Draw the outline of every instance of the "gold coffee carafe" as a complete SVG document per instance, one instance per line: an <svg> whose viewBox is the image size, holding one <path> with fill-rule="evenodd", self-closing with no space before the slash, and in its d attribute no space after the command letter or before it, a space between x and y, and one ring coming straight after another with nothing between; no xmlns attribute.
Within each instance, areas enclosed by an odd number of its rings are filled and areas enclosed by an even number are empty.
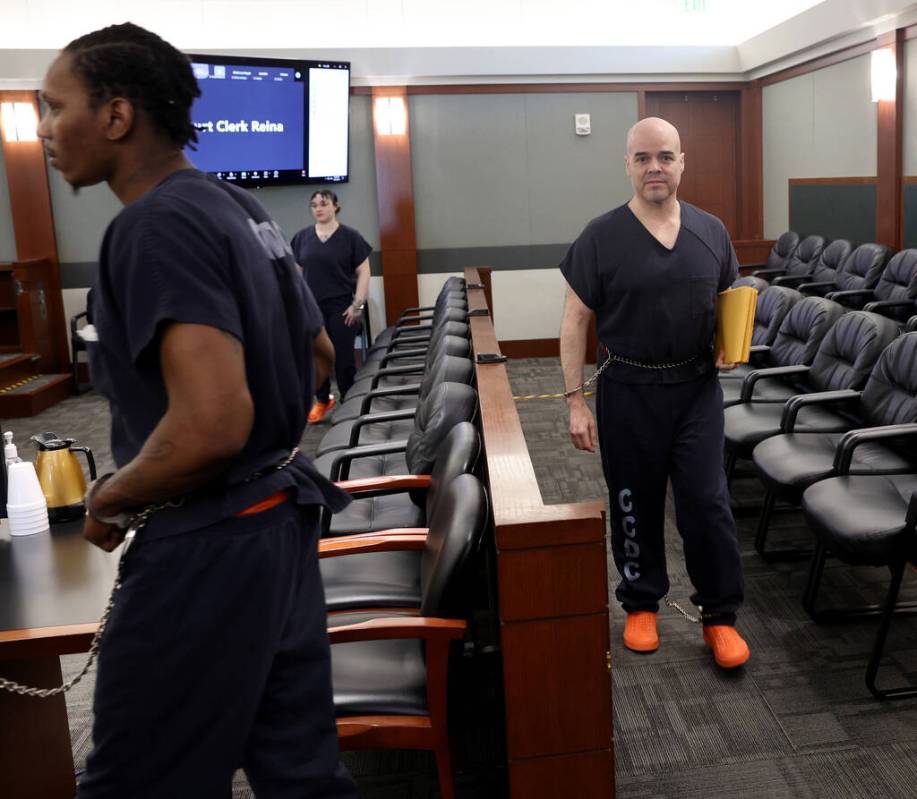
<svg viewBox="0 0 917 799"><path fill-rule="evenodd" d="M84 498L86 491L86 483L82 469L73 452L82 452L87 458L91 480L96 480L96 469L93 454L88 447L74 446L75 440L71 438L61 438L51 431L30 437L39 449L35 466L41 488L47 501L49 521L53 523L80 518L85 514Z"/></svg>

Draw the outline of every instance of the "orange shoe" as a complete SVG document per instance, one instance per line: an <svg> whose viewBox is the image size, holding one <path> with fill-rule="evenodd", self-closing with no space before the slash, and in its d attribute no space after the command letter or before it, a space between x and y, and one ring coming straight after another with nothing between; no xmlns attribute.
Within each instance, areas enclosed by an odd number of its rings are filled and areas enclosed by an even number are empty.
<svg viewBox="0 0 917 799"><path fill-rule="evenodd" d="M656 612L642 611L628 613L623 636L624 646L631 650L638 652L651 652L656 650L660 644L656 626Z"/></svg>
<svg viewBox="0 0 917 799"><path fill-rule="evenodd" d="M315 424L321 421L325 416L337 403L333 397L326 403L315 401L309 413L307 420L309 424Z"/></svg>
<svg viewBox="0 0 917 799"><path fill-rule="evenodd" d="M749 647L733 626L723 625L704 626L703 636L705 643L713 649L715 661L721 668L735 668L747 662L750 656Z"/></svg>

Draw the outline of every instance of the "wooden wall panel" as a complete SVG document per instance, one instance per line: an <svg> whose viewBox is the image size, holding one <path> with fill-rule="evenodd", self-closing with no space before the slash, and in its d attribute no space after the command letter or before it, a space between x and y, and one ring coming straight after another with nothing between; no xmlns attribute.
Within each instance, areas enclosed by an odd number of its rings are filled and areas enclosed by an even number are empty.
<svg viewBox="0 0 917 799"><path fill-rule="evenodd" d="M738 173L738 191L739 215L736 238L746 240L762 239L763 234L763 101L760 81L752 81L743 87L740 97L738 140L739 144Z"/></svg>
<svg viewBox="0 0 917 799"><path fill-rule="evenodd" d="M46 259L49 263L43 274L43 287L45 291L48 318L50 325L50 358L43 359L42 368L48 371L66 371L69 367L69 353L63 307L58 255L45 156L41 141L9 141L3 137L3 154L6 171L17 257L19 262ZM36 91L0 90L0 102L30 103L38 119L39 110Z"/></svg>
<svg viewBox="0 0 917 799"><path fill-rule="evenodd" d="M373 104L378 96L400 96L404 99L407 124L405 134L381 135L374 124L374 135L380 246L384 284L386 323L391 325L405 308L418 305L416 238L411 155L409 109L405 87L373 87Z"/></svg>
<svg viewBox="0 0 917 799"><path fill-rule="evenodd" d="M876 241L896 249L901 248L902 234L902 195L904 88L904 29L899 29L888 49L894 53L897 66L897 75L895 100L877 102L877 173L878 183L876 193Z"/></svg>

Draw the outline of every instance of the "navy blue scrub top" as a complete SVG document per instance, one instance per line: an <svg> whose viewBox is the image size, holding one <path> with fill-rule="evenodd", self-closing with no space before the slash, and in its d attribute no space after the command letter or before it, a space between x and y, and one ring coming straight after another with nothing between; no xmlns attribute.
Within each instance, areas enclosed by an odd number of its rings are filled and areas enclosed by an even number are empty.
<svg viewBox="0 0 917 799"><path fill-rule="evenodd" d="M323 504L337 510L348 505L348 496L320 475L309 460L301 455L284 471L269 470L300 443L313 390L312 340L322 327L322 315L301 276L281 230L249 193L192 169L174 172L141 198L124 208L110 224L103 239L98 279L92 294L92 313L99 340L88 345L93 383L110 402L112 418L111 442L113 458L119 467L132 460L166 411L168 398L159 363L160 334L168 322L208 325L229 333L243 344L247 379L255 410L251 436L226 475L187 497L182 507L155 513L143 533L144 538L155 538L199 528L225 518L279 490L292 488L297 505ZM259 480L246 481L261 469L269 472Z"/></svg>
<svg viewBox="0 0 917 799"><path fill-rule="evenodd" d="M303 267L303 274L316 300L320 302L327 299L353 295L357 284L356 269L371 253L372 249L359 232L348 226L341 224L324 243L319 239L313 224L301 230L293 238L291 244L296 261Z"/></svg>
<svg viewBox="0 0 917 799"><path fill-rule="evenodd" d="M738 275L738 261L724 225L715 217L682 200L680 230L671 251L660 243L625 204L591 221L570 248L559 266L568 284L586 306L595 311L598 339L614 354L644 363L676 363L698 355L689 364L669 369L647 369L614 362L605 373L618 381L632 383L675 383L689 380L714 371L714 343L717 293L729 287Z"/></svg>

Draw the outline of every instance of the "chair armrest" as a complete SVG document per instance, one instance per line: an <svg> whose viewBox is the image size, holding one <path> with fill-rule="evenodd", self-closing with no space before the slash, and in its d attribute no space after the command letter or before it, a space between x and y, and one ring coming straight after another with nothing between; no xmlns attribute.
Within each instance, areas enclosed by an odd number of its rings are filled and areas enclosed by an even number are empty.
<svg viewBox="0 0 917 799"><path fill-rule="evenodd" d="M400 330L406 329L411 330L419 323L432 319L434 315L433 310L435 309L430 309L429 311L403 316L395 323L393 334L396 334Z"/></svg>
<svg viewBox="0 0 917 799"><path fill-rule="evenodd" d="M428 312L435 310L435 306L413 306L404 309L401 314L399 318L402 318L419 313Z"/></svg>
<svg viewBox="0 0 917 799"><path fill-rule="evenodd" d="M909 306L914 307L915 303L914 299L901 299L897 300L880 300L867 303L862 310L869 311L875 311L886 308L905 307Z"/></svg>
<svg viewBox="0 0 917 799"><path fill-rule="evenodd" d="M787 366L772 367L761 369L757 369L750 372L744 377L741 392L741 402L746 403L751 401L755 383L762 379L795 375L802 375L807 374L810 370L810 366L800 365L791 365Z"/></svg>
<svg viewBox="0 0 917 799"><path fill-rule="evenodd" d="M368 445L336 451L334 453L329 471L329 478L333 483L348 479L350 466L353 460L368 457L373 457L390 454L394 454L405 451L407 447L407 440L391 442L383 444Z"/></svg>
<svg viewBox="0 0 917 799"><path fill-rule="evenodd" d="M825 296L836 284L832 281L822 281L818 282L805 282L801 283L796 286L797 290L801 293L807 293L814 294L818 296Z"/></svg>
<svg viewBox="0 0 917 799"><path fill-rule="evenodd" d="M416 416L417 408L404 410L382 413L361 415L354 420L350 431L349 448L358 447L360 433L361 429L368 425L379 423L412 419Z"/></svg>
<svg viewBox="0 0 917 799"><path fill-rule="evenodd" d="M786 269L778 268L772 268L770 269L760 269L752 272L752 277L759 277L765 279L786 274Z"/></svg>
<svg viewBox="0 0 917 799"><path fill-rule="evenodd" d="M328 627L328 633L331 644L363 641L419 638L428 641L446 641L463 637L467 624L463 620L426 617L409 617L405 616L373 619L356 624Z"/></svg>
<svg viewBox="0 0 917 799"><path fill-rule="evenodd" d="M407 335L394 337L391 341L388 349L391 350L403 347L413 347L428 346L430 340L432 336L432 331L430 326L420 326L416 329L426 329L430 331L419 335Z"/></svg>
<svg viewBox="0 0 917 799"><path fill-rule="evenodd" d="M762 344L760 345L752 345L750 348L750 354L764 354L768 353L771 349L771 345Z"/></svg>
<svg viewBox="0 0 917 799"><path fill-rule="evenodd" d="M836 448L833 467L836 475L848 475L855 448L863 443L885 439L917 435L917 423L898 424L852 430L844 434Z"/></svg>
<svg viewBox="0 0 917 799"><path fill-rule="evenodd" d="M798 414L804 406L810 405L857 400L862 396L862 392L849 389L820 392L816 392L809 394L796 395L787 400L784 406L781 421L781 433L793 433Z"/></svg>
<svg viewBox="0 0 917 799"><path fill-rule="evenodd" d="M359 497L368 492L374 493L392 493L410 490L424 490L429 488L431 481L431 476L426 474L420 475L382 475L377 477L352 479L336 483L337 487L354 496Z"/></svg>
<svg viewBox="0 0 917 799"><path fill-rule="evenodd" d="M360 415L364 415L370 412L372 402L375 398L384 397L418 395L421 387L421 383L415 383L402 386L397 386L386 388L372 388L369 393L364 395L361 404ZM377 382L374 378L373 383Z"/></svg>
<svg viewBox="0 0 917 799"><path fill-rule="evenodd" d="M420 324L400 326L395 328L392 335L392 343L400 337L404 335L410 336L417 332L428 331L432 330L433 326L431 322L424 324Z"/></svg>
<svg viewBox="0 0 917 799"><path fill-rule="evenodd" d="M427 528L404 528L403 532L399 530L384 531L372 534L361 534L319 539L319 558L324 559L349 555L393 551L415 551L424 549L427 538Z"/></svg>
<svg viewBox="0 0 917 799"><path fill-rule="evenodd" d="M825 295L826 299L832 300L847 305L846 300L852 300L856 298L861 298L865 299L874 296L874 291L871 289L861 289L857 290L846 290L830 292Z"/></svg>
<svg viewBox="0 0 917 799"><path fill-rule="evenodd" d="M812 276L811 275L779 275L770 283L773 285L778 285L788 287L798 287L806 282ZM829 283L828 285L833 285L833 283Z"/></svg>
<svg viewBox="0 0 917 799"><path fill-rule="evenodd" d="M380 368L386 368L387 364L391 361L415 357L416 358L425 358L428 353L428 347L421 347L419 348L412 348L405 350L390 350L383 356L379 363Z"/></svg>

